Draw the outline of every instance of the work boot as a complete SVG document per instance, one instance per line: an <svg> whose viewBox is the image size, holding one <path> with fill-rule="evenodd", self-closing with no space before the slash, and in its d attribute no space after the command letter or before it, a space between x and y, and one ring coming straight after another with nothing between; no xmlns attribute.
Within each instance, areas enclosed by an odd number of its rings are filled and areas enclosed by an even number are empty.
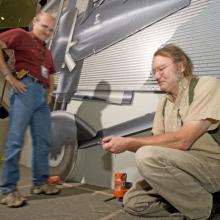
<svg viewBox="0 0 220 220"><path fill-rule="evenodd" d="M41 185L36 185L32 186L31 190L31 194L35 194L36 195L40 194L51 195L55 195L60 193L61 191L61 189L56 187L56 185L43 184Z"/></svg>
<svg viewBox="0 0 220 220"><path fill-rule="evenodd" d="M23 197L17 190L6 194L2 194L2 197L0 201L0 204L6 205L11 208L15 208L23 206L26 204L26 199L27 198Z"/></svg>

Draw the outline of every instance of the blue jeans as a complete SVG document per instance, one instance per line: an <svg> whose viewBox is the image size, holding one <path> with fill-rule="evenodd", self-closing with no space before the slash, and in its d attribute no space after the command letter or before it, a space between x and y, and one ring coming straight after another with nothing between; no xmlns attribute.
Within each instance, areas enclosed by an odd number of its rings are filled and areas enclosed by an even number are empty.
<svg viewBox="0 0 220 220"><path fill-rule="evenodd" d="M35 185L46 183L49 175L48 172L49 172L48 157L49 147L51 143L51 117L49 107L47 103L47 91L41 84L34 82L31 78L27 77L21 80L27 87L27 91L24 93L17 93L11 88L10 95L9 126L8 137L6 145L4 151L4 157L3 172L1 184L1 192L6 193L11 192L17 189L17 183L19 179L19 162L23 143L26 129L30 126L32 138L32 183Z"/></svg>

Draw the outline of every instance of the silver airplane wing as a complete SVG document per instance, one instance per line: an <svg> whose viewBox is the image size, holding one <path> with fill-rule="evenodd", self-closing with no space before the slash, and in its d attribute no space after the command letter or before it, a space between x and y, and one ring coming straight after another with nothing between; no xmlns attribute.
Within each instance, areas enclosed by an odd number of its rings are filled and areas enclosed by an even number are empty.
<svg viewBox="0 0 220 220"><path fill-rule="evenodd" d="M57 31L52 43L52 51L57 71L59 71L64 61L69 67L70 73L74 66L74 61L79 61L112 45L122 40L146 27L187 6L190 4L190 0L110 0L89 1L86 11L77 16L76 21L72 18L75 17L75 0L73 0L74 4L69 0L68 7L66 6L59 19ZM73 23L75 23L73 28Z"/></svg>
<svg viewBox="0 0 220 220"><path fill-rule="evenodd" d="M70 53L74 60L80 60L100 51L125 38L156 22L177 11L189 5L191 0L126 0L128 1L122 0L103 0L95 4L90 10L86 10L86 15L79 17L79 18L74 31L74 41L78 43L71 48L70 49Z"/></svg>

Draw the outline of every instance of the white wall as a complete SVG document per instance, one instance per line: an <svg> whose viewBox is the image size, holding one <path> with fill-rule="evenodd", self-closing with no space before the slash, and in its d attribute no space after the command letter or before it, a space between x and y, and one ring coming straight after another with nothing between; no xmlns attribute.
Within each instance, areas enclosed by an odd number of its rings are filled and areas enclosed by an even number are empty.
<svg viewBox="0 0 220 220"><path fill-rule="evenodd" d="M91 184L107 187L113 187L113 183L114 179L113 177L115 172L120 171L127 173L127 180L130 182L134 182L141 178L136 168L134 157L134 153L130 152L126 152L118 155L111 154L102 150L101 146L97 144L97 146L86 149L80 149L79 154L77 159L76 172L74 180L81 181ZM159 99L159 95L155 93L136 93L133 101L132 105L121 106L117 105L104 104L100 102L90 101L72 101L68 106L67 111L76 114L88 123L97 130L115 125L121 122L124 122L137 117L145 115L147 113L154 112ZM141 135L147 135L145 134L138 134Z"/></svg>
<svg viewBox="0 0 220 220"><path fill-rule="evenodd" d="M91 184L107 187L113 187L114 173L118 171L127 172L127 180L133 182L141 178L136 168L134 158L134 153L128 152L123 153L119 155L114 155L109 153L102 150L101 146L97 145L97 146L91 148L79 150L75 172L75 180L82 181ZM68 106L67 111L76 114L88 123L97 130L109 127L136 117L155 111L156 106L158 102L159 97L157 94L149 93L136 93L133 101L132 105L127 106L110 105L103 103L92 101L72 101ZM86 7L88 0L78 0L77 5L82 12Z"/></svg>

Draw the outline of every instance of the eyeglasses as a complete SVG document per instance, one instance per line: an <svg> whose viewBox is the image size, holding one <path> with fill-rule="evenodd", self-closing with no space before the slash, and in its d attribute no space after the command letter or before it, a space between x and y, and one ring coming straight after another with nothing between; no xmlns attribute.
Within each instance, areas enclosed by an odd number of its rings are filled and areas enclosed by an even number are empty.
<svg viewBox="0 0 220 220"><path fill-rule="evenodd" d="M151 70L151 75L153 76L158 72L160 74L164 73L165 69L172 65L173 63L174 62L171 63L167 65L162 65L156 68Z"/></svg>
<svg viewBox="0 0 220 220"><path fill-rule="evenodd" d="M52 33L53 32L53 28L51 28L47 25L40 23L41 27L45 29L50 30L48 31Z"/></svg>

